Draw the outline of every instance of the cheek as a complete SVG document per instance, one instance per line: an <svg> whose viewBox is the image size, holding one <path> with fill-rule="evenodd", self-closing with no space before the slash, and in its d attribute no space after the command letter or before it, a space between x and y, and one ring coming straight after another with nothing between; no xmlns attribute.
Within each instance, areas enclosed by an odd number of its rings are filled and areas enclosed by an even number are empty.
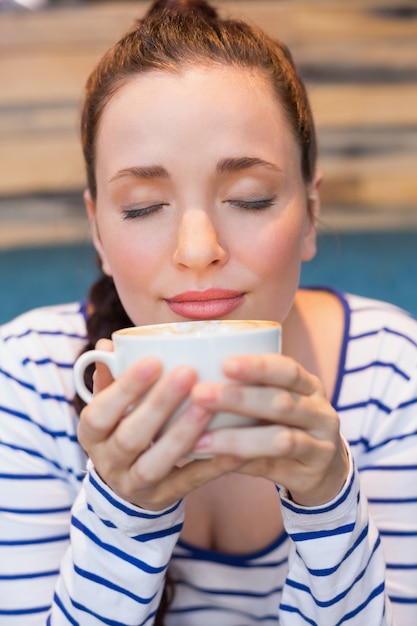
<svg viewBox="0 0 417 626"><path fill-rule="evenodd" d="M160 252L155 244L151 239L139 236L131 232L127 234L115 228L110 229L102 237L102 247L111 273L116 283L136 284L148 276L151 271L160 265Z"/></svg>
<svg viewBox="0 0 417 626"><path fill-rule="evenodd" d="M284 276L292 280L295 271L298 277L301 260L303 239L301 235L303 227L298 219L292 219L283 221L271 222L262 229L257 231L254 229L251 236L243 244L241 250L242 260L251 258L251 267L254 272L265 280L271 279L275 281L278 275L282 281Z"/></svg>

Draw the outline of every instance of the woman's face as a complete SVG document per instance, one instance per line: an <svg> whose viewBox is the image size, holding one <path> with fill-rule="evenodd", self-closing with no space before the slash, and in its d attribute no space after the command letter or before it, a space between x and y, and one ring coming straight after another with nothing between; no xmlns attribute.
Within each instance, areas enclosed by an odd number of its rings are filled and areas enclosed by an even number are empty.
<svg viewBox="0 0 417 626"><path fill-rule="evenodd" d="M302 180L299 148L266 80L258 74L236 69L195 67L180 74L153 72L138 76L122 87L108 104L102 118L97 139L97 195L95 207L86 192L86 203L93 226L94 240L106 273L113 276L119 295L128 315L136 325L193 319L219 318L284 320L291 307L298 284L301 261L311 259L315 252L315 226L307 207L316 212L318 181L307 190Z"/></svg>

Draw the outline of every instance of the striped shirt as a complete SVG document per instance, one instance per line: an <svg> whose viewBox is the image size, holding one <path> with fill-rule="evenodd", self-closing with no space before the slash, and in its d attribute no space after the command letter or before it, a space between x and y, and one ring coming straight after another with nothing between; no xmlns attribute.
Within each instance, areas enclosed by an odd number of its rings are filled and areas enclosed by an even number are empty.
<svg viewBox="0 0 417 626"><path fill-rule="evenodd" d="M344 488L333 501L319 507L305 508L294 505L283 487L277 486L286 532L257 554L227 555L197 548L179 539L184 513L183 501L159 513L141 510L120 499L101 482L77 441L77 416L72 405L73 391L72 364L86 342L85 313L79 303L33 310L0 328L0 625L27 626L74 624L136 626L153 623L167 566L176 582L176 595L166 620L167 626L319 625L416 626L417 616L417 322L397 307L355 296L338 294L345 310L345 329L337 381L332 402L340 417L342 432L349 444L352 467Z"/></svg>

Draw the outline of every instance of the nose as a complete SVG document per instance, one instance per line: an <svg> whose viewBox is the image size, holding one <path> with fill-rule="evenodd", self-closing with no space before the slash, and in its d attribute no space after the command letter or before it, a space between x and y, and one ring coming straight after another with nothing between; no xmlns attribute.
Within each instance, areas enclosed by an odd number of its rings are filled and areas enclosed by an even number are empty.
<svg viewBox="0 0 417 626"><path fill-rule="evenodd" d="M227 258L226 251L219 241L217 230L210 217L205 211L192 209L184 212L181 218L178 231L176 248L173 257L174 263L179 266L185 267L197 271L202 271L212 266L224 264Z"/></svg>

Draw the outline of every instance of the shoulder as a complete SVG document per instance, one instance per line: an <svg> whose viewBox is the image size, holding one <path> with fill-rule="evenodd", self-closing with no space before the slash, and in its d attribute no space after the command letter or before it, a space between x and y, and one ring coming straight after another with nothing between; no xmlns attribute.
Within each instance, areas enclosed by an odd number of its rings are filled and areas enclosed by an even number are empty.
<svg viewBox="0 0 417 626"><path fill-rule="evenodd" d="M0 327L0 413L2 417L2 436L8 451L10 468L18 461L13 451L20 450L19 467L16 473L37 474L48 471L74 485L74 495L78 490L79 482L84 474L85 456L77 441L78 417L73 406L74 390L72 370L74 362L86 341L85 333L86 329L83 307L77 303L66 305L41 308L30 311Z"/></svg>
<svg viewBox="0 0 417 626"><path fill-rule="evenodd" d="M62 330L62 332L73 329L82 329L85 333L85 309L83 304L79 302L74 302L66 304L42 307L34 309L22 314L10 321L0 326L0 332L3 337L14 335L21 335L24 331L43 332L46 330Z"/></svg>
<svg viewBox="0 0 417 626"><path fill-rule="evenodd" d="M0 327L0 339L1 345L0 358L4 358L6 354L17 353L35 356L39 353L57 352L68 358L72 353L77 355L86 341L86 319L83 305L79 303L71 303L63 305L52 306L35 309L23 314Z"/></svg>
<svg viewBox="0 0 417 626"><path fill-rule="evenodd" d="M400 424L407 428L416 429L417 425L415 408L417 401L417 320L411 315L397 306L382 301L349 294L344 294L343 298L347 313L345 339L342 354L342 371L337 402L339 412L366 411L368 425L372 423L368 436L370 440L375 438L377 430L376 423L384 424L386 429L386 417L401 409L402 421L390 420L390 424L397 429Z"/></svg>
<svg viewBox="0 0 417 626"><path fill-rule="evenodd" d="M37 391L40 396L64 394L60 387L64 386L67 399L73 395L71 372L75 361L87 342L86 331L86 321L83 306L78 303L40 308L28 312L0 327L0 385L7 387L2 393L10 393L14 388L20 396L30 390Z"/></svg>
<svg viewBox="0 0 417 626"><path fill-rule="evenodd" d="M346 312L346 340L349 344L350 350L360 352L390 355L390 362L398 360L408 364L411 369L415 369L417 364L417 321L411 314L396 306L386 302L350 294L343 295Z"/></svg>

